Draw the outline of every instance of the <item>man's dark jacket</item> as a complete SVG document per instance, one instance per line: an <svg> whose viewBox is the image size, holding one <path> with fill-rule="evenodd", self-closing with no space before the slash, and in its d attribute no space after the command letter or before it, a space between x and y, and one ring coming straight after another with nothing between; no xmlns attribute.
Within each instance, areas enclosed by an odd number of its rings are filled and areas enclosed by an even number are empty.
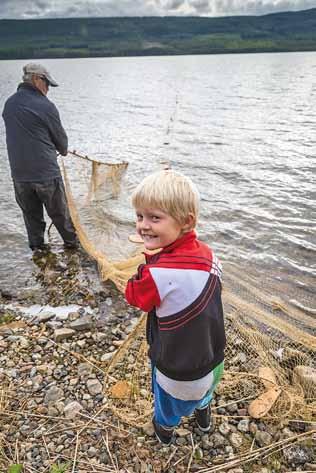
<svg viewBox="0 0 316 473"><path fill-rule="evenodd" d="M12 177L15 182L39 182L61 177L60 170L57 161L57 150L61 155L66 155L68 146L68 138L62 125L57 108L51 101L32 85L27 83L21 83L18 88L17 92L6 101L3 112L3 117L6 128L6 136L8 153Z"/></svg>

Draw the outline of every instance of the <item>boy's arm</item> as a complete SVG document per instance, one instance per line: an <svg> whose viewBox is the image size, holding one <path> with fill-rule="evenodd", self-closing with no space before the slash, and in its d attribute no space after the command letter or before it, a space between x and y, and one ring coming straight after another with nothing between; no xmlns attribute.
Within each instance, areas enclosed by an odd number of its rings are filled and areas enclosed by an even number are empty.
<svg viewBox="0 0 316 473"><path fill-rule="evenodd" d="M159 306L161 302L157 288L155 283L148 268L144 265L140 265L137 274L135 275L128 281L125 292L125 296L128 303L141 309L147 312L151 311L155 306Z"/></svg>

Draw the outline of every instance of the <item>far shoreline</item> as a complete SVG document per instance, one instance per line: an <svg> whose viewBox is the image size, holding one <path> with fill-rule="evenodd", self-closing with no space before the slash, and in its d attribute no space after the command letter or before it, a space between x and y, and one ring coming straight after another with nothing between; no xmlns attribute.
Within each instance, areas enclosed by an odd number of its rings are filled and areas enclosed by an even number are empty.
<svg viewBox="0 0 316 473"><path fill-rule="evenodd" d="M14 61L18 60L25 61L52 60L50 59L98 59L113 58L117 59L136 58L145 58L168 57L200 56L218 56L239 55L272 54L309 53L316 52L316 46L312 49L303 49L297 50L285 49L273 50L269 49L257 50L246 50L211 52L207 53L203 52L199 53L186 52L182 53L173 53L163 54L159 53L155 54L145 54L141 53L137 54L105 55L85 55L81 56L71 55L60 56L56 55L50 56L35 56L4 58L0 56L0 61Z"/></svg>

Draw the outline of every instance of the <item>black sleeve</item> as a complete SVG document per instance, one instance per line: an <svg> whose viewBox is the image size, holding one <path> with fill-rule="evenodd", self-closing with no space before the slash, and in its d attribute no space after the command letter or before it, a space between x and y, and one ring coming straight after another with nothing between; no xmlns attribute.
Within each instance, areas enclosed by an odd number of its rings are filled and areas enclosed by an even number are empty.
<svg viewBox="0 0 316 473"><path fill-rule="evenodd" d="M62 156L66 156L68 151L68 138L66 133L62 125L60 118L59 113L55 105L52 102L48 115L48 126L51 138L57 150Z"/></svg>

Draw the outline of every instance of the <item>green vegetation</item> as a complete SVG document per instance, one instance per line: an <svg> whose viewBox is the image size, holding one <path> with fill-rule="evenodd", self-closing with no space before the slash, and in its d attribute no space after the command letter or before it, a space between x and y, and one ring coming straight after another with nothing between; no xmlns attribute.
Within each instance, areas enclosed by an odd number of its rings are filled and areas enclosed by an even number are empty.
<svg viewBox="0 0 316 473"><path fill-rule="evenodd" d="M49 473L67 473L67 471L69 471L70 466L70 462L66 462L68 463L63 463L53 464L50 469ZM12 464L8 469L8 473L22 473L23 469L23 465L21 464Z"/></svg>
<svg viewBox="0 0 316 473"><path fill-rule="evenodd" d="M45 19L35 20L0 20L0 59L27 59L71 57L90 57L156 55L201 54L316 50L316 8L304 11L279 13L260 16L241 16L216 18L194 17L146 17Z"/></svg>
<svg viewBox="0 0 316 473"><path fill-rule="evenodd" d="M21 464L14 464L10 466L8 470L8 473L21 473L23 469L23 465Z"/></svg>
<svg viewBox="0 0 316 473"><path fill-rule="evenodd" d="M6 312L2 312L4 313L0 313L0 325L8 324L15 320L15 316L13 314Z"/></svg>
<svg viewBox="0 0 316 473"><path fill-rule="evenodd" d="M53 464L50 470L50 473L67 473L67 472L70 467L70 463L69 462L67 463L57 464Z"/></svg>

